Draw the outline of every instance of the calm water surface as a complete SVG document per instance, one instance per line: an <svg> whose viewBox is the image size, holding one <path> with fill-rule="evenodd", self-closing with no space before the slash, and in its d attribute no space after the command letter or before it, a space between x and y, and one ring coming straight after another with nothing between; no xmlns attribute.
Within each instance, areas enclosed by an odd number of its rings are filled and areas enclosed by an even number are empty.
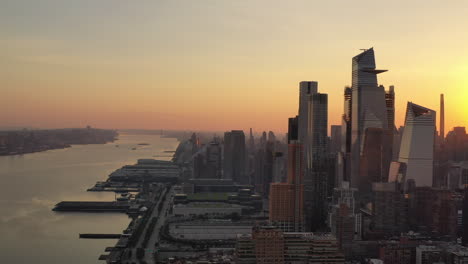
<svg viewBox="0 0 468 264"><path fill-rule="evenodd" d="M107 246L113 246L117 240L100 240L78 239L78 233L119 233L126 228L130 220L125 214L115 213L56 213L51 211L54 205L62 200L77 201L109 201L114 199L114 194L102 192L94 193L85 191L97 181L106 180L108 174L126 164L134 164L138 158L153 158L169 160L171 153L164 153L165 150L175 150L178 143L176 139L162 138L156 135L141 135L121 134L118 141L109 144L72 146L71 148L16 156L0 157L0 178L2 187L0 191L0 263L106 263L97 260ZM138 143L149 143L149 146L139 146Z"/></svg>

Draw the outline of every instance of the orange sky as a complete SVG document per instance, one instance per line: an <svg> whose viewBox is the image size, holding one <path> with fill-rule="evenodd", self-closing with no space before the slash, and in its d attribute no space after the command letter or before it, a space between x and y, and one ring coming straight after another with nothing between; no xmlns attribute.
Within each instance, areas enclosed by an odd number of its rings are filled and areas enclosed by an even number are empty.
<svg viewBox="0 0 468 264"><path fill-rule="evenodd" d="M8 1L0 10L0 90L0 127L22 126L47 128L92 126L106 128L125 128L211 130L244 129L286 131L287 118L296 114L298 106L298 82L305 80L319 81L319 91L329 94L329 124L338 124L342 111L342 90L351 80L351 59L362 48L375 47L377 67L390 70L378 77L383 86L395 85L397 105L397 126L403 122L406 102L411 101L438 111L439 94L444 92L446 100L446 127L468 126L468 52L467 48L468 1L410 1L394 1L381 4L376 1L180 1L126 1L122 0L80 1Z"/></svg>

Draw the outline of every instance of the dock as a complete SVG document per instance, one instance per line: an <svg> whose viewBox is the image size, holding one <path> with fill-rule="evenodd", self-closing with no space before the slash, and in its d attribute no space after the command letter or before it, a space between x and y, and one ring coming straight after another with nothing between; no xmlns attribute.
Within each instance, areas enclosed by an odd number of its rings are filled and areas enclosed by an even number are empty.
<svg viewBox="0 0 468 264"><path fill-rule="evenodd" d="M90 234L87 233L83 234L79 234L79 238L90 239L120 239L121 235L122 234Z"/></svg>
<svg viewBox="0 0 468 264"><path fill-rule="evenodd" d="M130 202L103 202L81 201L64 201L55 205L55 207L51 210L62 212L126 212L130 207Z"/></svg>
<svg viewBox="0 0 468 264"><path fill-rule="evenodd" d="M136 192L140 192L141 190L140 188L124 187L97 187L95 186L88 189L87 190L87 191L92 192L114 192L119 193Z"/></svg>

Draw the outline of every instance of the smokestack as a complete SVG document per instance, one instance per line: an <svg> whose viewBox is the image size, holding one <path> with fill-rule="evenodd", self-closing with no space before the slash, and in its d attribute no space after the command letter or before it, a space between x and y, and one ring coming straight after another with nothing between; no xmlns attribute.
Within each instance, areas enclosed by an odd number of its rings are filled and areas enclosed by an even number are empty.
<svg viewBox="0 0 468 264"><path fill-rule="evenodd" d="M444 94L441 94L440 97L440 138L442 143L444 142L445 136L445 129L444 125L445 121L444 104Z"/></svg>

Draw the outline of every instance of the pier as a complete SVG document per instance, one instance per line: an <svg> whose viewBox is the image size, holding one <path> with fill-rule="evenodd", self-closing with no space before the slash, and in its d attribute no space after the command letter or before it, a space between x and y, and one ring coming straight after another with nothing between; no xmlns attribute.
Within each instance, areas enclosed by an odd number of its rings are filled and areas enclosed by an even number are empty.
<svg viewBox="0 0 468 264"><path fill-rule="evenodd" d="M130 207L130 202L103 202L81 201L64 201L55 205L52 211L67 212L127 212Z"/></svg>
<svg viewBox="0 0 468 264"><path fill-rule="evenodd" d="M119 239L121 238L121 234L93 234L86 233L82 234L79 234L79 238L88 239Z"/></svg>
<svg viewBox="0 0 468 264"><path fill-rule="evenodd" d="M136 192L140 192L141 190L140 188L124 187L97 187L95 186L88 189L87 190L87 191L92 192L114 192L119 193Z"/></svg>
<svg viewBox="0 0 468 264"><path fill-rule="evenodd" d="M173 184L178 181L183 169L173 162L149 159L140 159L136 165L127 165L111 173L106 181L100 181L86 191L93 192L114 192L116 201L64 201L57 203L52 210L58 212L120 212L125 213L132 217L132 220L122 234L84 233L79 234L80 239L117 239L116 245L105 249L106 254L99 255L99 260L104 260L108 263L120 263L124 260L134 263L145 261L151 264L154 260L155 245L159 242L159 231L164 222L171 199L166 199L167 195L173 196ZM145 256L143 249L150 249Z"/></svg>

